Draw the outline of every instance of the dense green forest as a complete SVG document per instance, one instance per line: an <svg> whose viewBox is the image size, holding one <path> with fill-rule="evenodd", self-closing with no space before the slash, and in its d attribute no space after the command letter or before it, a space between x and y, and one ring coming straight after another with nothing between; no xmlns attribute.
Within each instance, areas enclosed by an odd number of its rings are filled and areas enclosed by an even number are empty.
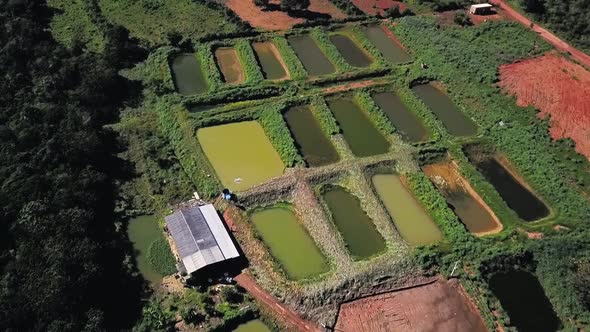
<svg viewBox="0 0 590 332"><path fill-rule="evenodd" d="M128 83L117 74L118 69L138 60L144 53L130 43L122 29L111 27L105 31L104 56L99 56L84 52L76 44L67 50L53 39L47 28L53 13L43 2L32 0L1 0L0 65L3 78L0 82L0 199L2 203L0 216L0 330L34 330L67 331L96 330L129 327L140 313L141 283L130 275L126 260L127 242L116 229L115 207L117 182L129 176L132 168L114 156L120 148L113 133L103 127L118 120L118 110L124 100L130 100Z"/></svg>
<svg viewBox="0 0 590 332"><path fill-rule="evenodd" d="M590 51L590 2L586 0L520 0L519 4L523 10L532 15L535 20L546 25L548 29L565 38L572 43L587 52Z"/></svg>

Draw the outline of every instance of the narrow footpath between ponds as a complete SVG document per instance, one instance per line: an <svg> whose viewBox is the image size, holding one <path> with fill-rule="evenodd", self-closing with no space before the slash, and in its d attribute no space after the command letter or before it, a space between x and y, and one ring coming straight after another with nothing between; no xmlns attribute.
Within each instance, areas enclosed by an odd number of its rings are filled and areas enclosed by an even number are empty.
<svg viewBox="0 0 590 332"><path fill-rule="evenodd" d="M590 56L572 46L555 35L527 18L508 5L504 0L492 0L491 3L496 6L500 6L512 20L519 22L529 28L532 22L533 26L532 30L538 34L544 39L560 51L569 52L573 58L583 64L588 69L590 69Z"/></svg>
<svg viewBox="0 0 590 332"><path fill-rule="evenodd" d="M321 332L322 330L320 327L302 318L294 311L278 301L277 299L267 292L262 289L251 276L245 273L242 273L235 277L236 282L245 289L255 298L266 305L271 310L276 313L277 317L280 317L284 319L284 323L300 331L305 332L309 331L316 332Z"/></svg>

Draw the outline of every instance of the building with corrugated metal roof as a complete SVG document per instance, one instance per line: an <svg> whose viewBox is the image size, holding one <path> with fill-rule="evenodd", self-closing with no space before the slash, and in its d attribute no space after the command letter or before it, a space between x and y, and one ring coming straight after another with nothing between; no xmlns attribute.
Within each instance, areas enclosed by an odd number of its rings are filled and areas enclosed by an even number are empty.
<svg viewBox="0 0 590 332"><path fill-rule="evenodd" d="M181 208L165 218L167 228L174 242L179 260L178 270L189 274L207 266L230 259L239 257L238 251L222 222L217 212L212 204Z"/></svg>

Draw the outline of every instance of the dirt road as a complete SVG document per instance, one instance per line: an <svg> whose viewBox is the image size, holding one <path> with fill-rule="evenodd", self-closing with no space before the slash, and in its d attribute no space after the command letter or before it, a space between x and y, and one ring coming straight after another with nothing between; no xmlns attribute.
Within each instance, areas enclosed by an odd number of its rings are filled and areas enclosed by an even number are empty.
<svg viewBox="0 0 590 332"><path fill-rule="evenodd" d="M323 330L318 326L301 318L296 312L282 304L275 298L261 288L259 286L253 278L247 274L242 273L235 278L235 279L238 284L249 292L254 298L263 303L277 314L277 316L282 318L283 322L302 332L312 331L315 332L320 332Z"/></svg>
<svg viewBox="0 0 590 332"><path fill-rule="evenodd" d="M569 52L573 58L588 68L590 68L590 56L577 49L565 42L555 35L547 30L536 24L535 23L532 29L548 42L561 51ZM528 27L533 23L527 18L512 8L502 0L492 0L491 3L503 9L506 13L508 17Z"/></svg>

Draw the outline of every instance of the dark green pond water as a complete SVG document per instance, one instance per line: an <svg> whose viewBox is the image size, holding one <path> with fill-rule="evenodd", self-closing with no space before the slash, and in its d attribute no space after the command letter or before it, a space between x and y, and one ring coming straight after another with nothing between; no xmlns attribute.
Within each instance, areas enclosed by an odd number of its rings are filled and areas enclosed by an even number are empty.
<svg viewBox="0 0 590 332"><path fill-rule="evenodd" d="M345 98L327 100L330 109L334 115L342 131L344 137L354 155L361 157L382 154L387 152L389 148L389 144L385 138L380 133L365 114L352 100Z"/></svg>
<svg viewBox="0 0 590 332"><path fill-rule="evenodd" d="M385 58L385 59L394 64L407 62L411 60L411 58L406 51L387 34L384 30L384 28L378 25L370 26L363 29L366 36L375 46Z"/></svg>
<svg viewBox="0 0 590 332"><path fill-rule="evenodd" d="M516 179L494 158L486 158L473 163L476 167L488 181L492 184L509 207L516 212L519 217L525 221L533 221L545 217L549 214L549 210L545 204L526 188Z"/></svg>
<svg viewBox="0 0 590 332"><path fill-rule="evenodd" d="M338 50L349 64L355 67L367 67L375 61L348 36L343 34L335 34L330 36L330 41L335 45Z"/></svg>
<svg viewBox="0 0 590 332"><path fill-rule="evenodd" d="M460 111L448 96L443 92L431 84L418 85L413 87L412 90L442 122L450 134L456 136L471 136L477 134L477 128L473 121Z"/></svg>
<svg viewBox="0 0 590 332"><path fill-rule="evenodd" d="M178 92L184 95L191 95L206 92L208 89L208 85L205 77L200 65L200 63L194 54L182 54L175 58L172 63L172 71L174 83Z"/></svg>
<svg viewBox="0 0 590 332"><path fill-rule="evenodd" d="M253 43L252 45L262 69L265 79L274 80L284 78L287 74L282 64L278 57L280 56L275 46L272 42L259 42L257 43Z"/></svg>
<svg viewBox="0 0 590 332"><path fill-rule="evenodd" d="M503 308L508 314L510 318L511 325L516 327L521 332L552 332L557 331L562 324L556 315L551 304L547 298L542 287L536 277L525 271L517 270L506 273L498 273L493 275L489 282L490 289L499 300Z"/></svg>
<svg viewBox="0 0 590 332"><path fill-rule="evenodd" d="M331 211L335 225L342 236L346 244L351 255L355 259L363 259L372 256L385 250L385 242L383 238L377 230L371 220L361 207L360 202L355 196L340 188L334 188L324 193L323 198Z"/></svg>
<svg viewBox="0 0 590 332"><path fill-rule="evenodd" d="M389 119L402 136L404 138L412 142L420 142L428 140L429 136L428 132L423 124L414 113L409 110L403 103L395 92L384 92L375 94L372 97L375 102L385 113Z"/></svg>
<svg viewBox="0 0 590 332"><path fill-rule="evenodd" d="M328 138L322 131L318 122L313 115L312 111L307 106L300 106L289 109L284 115L285 119L290 130L294 138L299 151L303 156L306 162L310 166L320 166L329 164L338 161L339 157L334 147Z"/></svg>
<svg viewBox="0 0 590 332"><path fill-rule="evenodd" d="M299 35L288 37L288 41L310 76L318 76L330 74L335 72L335 67L329 60L317 45L311 36L307 35Z"/></svg>

